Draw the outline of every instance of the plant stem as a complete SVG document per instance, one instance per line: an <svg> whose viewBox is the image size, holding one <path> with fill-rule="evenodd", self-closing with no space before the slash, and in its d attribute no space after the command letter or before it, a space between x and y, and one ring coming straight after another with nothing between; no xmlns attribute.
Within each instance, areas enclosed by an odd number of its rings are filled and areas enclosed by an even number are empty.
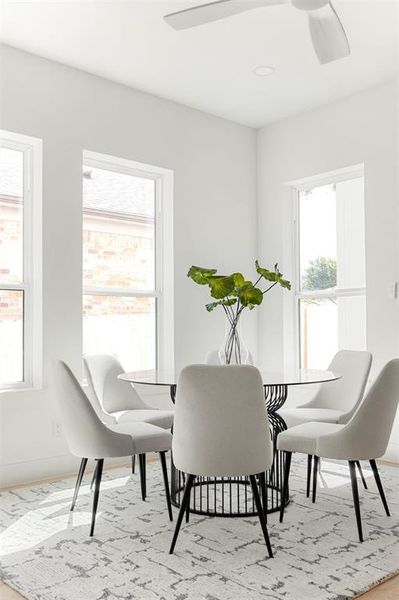
<svg viewBox="0 0 399 600"><path fill-rule="evenodd" d="M231 321L229 317L230 329L226 338L225 349L225 356L226 364L231 364L234 351L234 356L236 364L241 364L242 357L241 354L241 343L240 338L238 332L238 323L240 315L244 307L242 305L236 306L235 315L233 309L233 318Z"/></svg>
<svg viewBox="0 0 399 600"><path fill-rule="evenodd" d="M229 311L228 310L227 306L223 305L222 306L223 308L227 318L230 324L231 326L232 324L232 318Z"/></svg>
<svg viewBox="0 0 399 600"><path fill-rule="evenodd" d="M268 292L270 290L276 285L277 285L278 282L274 282L271 286L262 292L262 294L264 294Z"/></svg>

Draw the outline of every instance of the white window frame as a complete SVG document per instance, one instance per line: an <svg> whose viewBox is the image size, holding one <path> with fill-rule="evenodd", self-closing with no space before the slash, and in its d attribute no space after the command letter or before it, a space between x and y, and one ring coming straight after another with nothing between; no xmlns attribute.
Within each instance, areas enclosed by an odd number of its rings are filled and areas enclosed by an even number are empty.
<svg viewBox="0 0 399 600"><path fill-rule="evenodd" d="M42 387L42 152L42 140L29 136L7 131L0 130L0 146L23 152L23 280L19 283L6 283L0 282L0 290L10 290L23 291L24 295L23 320L23 381L0 384L0 390L5 391L38 388Z"/></svg>
<svg viewBox="0 0 399 600"><path fill-rule="evenodd" d="M292 293L284 295L284 304L283 308L284 320L284 364L287 369L300 366L301 360L300 315L300 300L308 298L335 298L347 296L366 296L366 285L361 288L349 288L341 289L304 292L300 290L300 256L299 197L301 192L310 188L337 183L357 178L364 178L364 164L359 164L322 174L288 182L285 188L287 192L283 208L283 216L286 227L283 235L284 241L284 272L287 272L287 277L292 283Z"/></svg>
<svg viewBox="0 0 399 600"><path fill-rule="evenodd" d="M150 291L146 290L125 289L83 286L83 295L96 295L130 297L144 297L155 298L156 302L156 368L173 372L174 368L174 290L173 247L173 171L171 170L122 158L102 154L84 149L83 154L83 165L129 175L151 179L155 182L155 289Z"/></svg>

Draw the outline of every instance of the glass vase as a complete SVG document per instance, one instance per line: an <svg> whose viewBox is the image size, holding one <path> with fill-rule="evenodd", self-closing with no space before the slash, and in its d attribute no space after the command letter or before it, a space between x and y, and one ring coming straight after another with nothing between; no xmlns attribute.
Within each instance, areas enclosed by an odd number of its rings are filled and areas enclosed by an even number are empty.
<svg viewBox="0 0 399 600"><path fill-rule="evenodd" d="M250 354L247 347L244 342L241 333L239 318L231 322L226 320L226 329L224 342L219 351L219 359L221 364L226 365L248 364L250 361Z"/></svg>

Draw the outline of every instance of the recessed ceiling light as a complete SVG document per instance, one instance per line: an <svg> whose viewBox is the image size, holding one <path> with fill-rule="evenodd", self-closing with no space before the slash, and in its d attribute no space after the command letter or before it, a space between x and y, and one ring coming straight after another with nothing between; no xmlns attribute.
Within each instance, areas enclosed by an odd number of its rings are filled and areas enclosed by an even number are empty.
<svg viewBox="0 0 399 600"><path fill-rule="evenodd" d="M255 75L263 77L264 76L268 76L274 73L275 69L271 66L261 65L263 66L254 67L253 72Z"/></svg>

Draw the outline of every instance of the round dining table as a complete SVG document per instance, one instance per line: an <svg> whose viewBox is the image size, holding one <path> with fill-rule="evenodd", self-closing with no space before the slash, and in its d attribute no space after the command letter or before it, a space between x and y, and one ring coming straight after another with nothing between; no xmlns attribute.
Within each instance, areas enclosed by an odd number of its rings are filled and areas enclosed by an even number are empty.
<svg viewBox="0 0 399 600"><path fill-rule="evenodd" d="M277 450L277 438L279 433L287 428L285 421L278 412L286 401L289 387L313 384L327 384L340 378L340 375L327 370L304 369L298 368L272 372L260 370L264 387L265 401L273 446L273 463L270 469L265 472L266 490L263 499L265 512L269 513L281 510L283 479L285 457L284 453ZM197 476L193 487L189 511L195 514L226 517L253 516L257 514L252 496L248 477L209 477ZM168 387L172 402L175 402L179 373L159 370L122 373L117 377L122 380L134 384ZM184 489L186 475L175 467L172 454L171 463L171 498L174 505L179 507ZM245 397L242 403L245 407ZM287 496L286 503L290 502Z"/></svg>

